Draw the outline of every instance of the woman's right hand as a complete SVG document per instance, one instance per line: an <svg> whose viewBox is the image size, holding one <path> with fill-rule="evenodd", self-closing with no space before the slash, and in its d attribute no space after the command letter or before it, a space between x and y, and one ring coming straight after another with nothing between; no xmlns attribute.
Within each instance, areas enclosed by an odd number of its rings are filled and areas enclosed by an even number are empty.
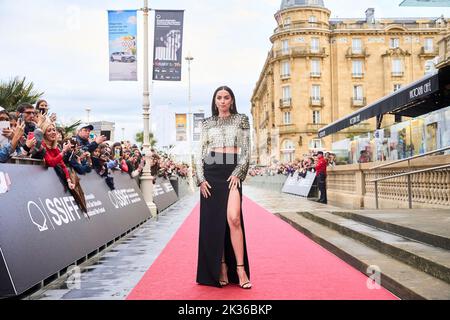
<svg viewBox="0 0 450 320"><path fill-rule="evenodd" d="M210 197L211 195L210 191L211 187L207 181L203 181L200 186L200 190L202 194L206 199Z"/></svg>
<svg viewBox="0 0 450 320"><path fill-rule="evenodd" d="M66 143L65 142L62 149L62 153L64 154L68 153L71 149L71 144L68 140Z"/></svg>

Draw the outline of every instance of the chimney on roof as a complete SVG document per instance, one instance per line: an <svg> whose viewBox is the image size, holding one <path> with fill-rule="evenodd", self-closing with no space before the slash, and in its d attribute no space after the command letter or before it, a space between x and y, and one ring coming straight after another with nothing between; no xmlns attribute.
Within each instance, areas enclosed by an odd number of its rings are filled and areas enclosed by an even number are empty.
<svg viewBox="0 0 450 320"><path fill-rule="evenodd" d="M375 9L373 8L369 8L365 11L366 17L366 22L370 24L375 24Z"/></svg>

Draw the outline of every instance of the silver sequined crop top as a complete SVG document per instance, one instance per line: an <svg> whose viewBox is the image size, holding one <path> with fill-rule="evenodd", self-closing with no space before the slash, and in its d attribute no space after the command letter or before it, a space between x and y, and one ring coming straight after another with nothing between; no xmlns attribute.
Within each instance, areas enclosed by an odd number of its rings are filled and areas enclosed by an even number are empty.
<svg viewBox="0 0 450 320"><path fill-rule="evenodd" d="M249 167L250 157L250 127L248 117L244 114L233 114L225 118L221 118L217 116L213 116L203 120L202 125L201 137L200 144L201 144L196 156L196 170L197 186L206 180L204 176L204 172L203 167L206 156L215 148L230 147L236 147L240 148L240 153L238 157L238 164L231 175L239 177L242 181L246 178Z"/></svg>

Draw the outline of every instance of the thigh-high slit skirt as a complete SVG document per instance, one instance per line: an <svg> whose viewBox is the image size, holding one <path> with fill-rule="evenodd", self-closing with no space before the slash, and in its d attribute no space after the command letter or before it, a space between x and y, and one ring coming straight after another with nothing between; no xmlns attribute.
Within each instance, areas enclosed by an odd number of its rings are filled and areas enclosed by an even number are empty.
<svg viewBox="0 0 450 320"><path fill-rule="evenodd" d="M227 209L229 194L230 192L228 179L231 175L237 164L237 155L224 153L211 152L205 160L204 169L204 175L206 180L211 186L210 192L211 196L206 199L200 194L201 199L200 206L200 225L198 254L197 277L197 283L207 285L221 287L219 280L221 267L222 255L223 253L228 269L228 281L231 283L239 284L239 280L236 269L237 263L230 237L230 229L227 220ZM242 185L238 188L240 196L240 218L243 236L244 259L243 260L248 278L250 279L250 274L242 209Z"/></svg>

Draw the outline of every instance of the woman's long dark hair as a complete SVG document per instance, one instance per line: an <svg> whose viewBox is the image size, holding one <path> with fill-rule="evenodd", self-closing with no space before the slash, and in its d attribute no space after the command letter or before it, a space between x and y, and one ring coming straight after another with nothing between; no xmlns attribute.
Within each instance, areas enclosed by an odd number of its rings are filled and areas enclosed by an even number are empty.
<svg viewBox="0 0 450 320"><path fill-rule="evenodd" d="M237 109L235 96L233 92L229 87L225 86L220 86L222 87L217 88L214 93L213 95L212 102L211 111L213 116L218 116L219 114L218 108L216 106L215 99L217 95L218 92L223 90L227 91L230 95L233 101L233 102L230 108L230 113L232 114L236 114L238 113Z"/></svg>
<svg viewBox="0 0 450 320"><path fill-rule="evenodd" d="M35 109L38 110L41 103L45 102L48 105L48 103L46 100L42 99L40 100L39 100L36 102ZM47 105L47 109L48 107Z"/></svg>

